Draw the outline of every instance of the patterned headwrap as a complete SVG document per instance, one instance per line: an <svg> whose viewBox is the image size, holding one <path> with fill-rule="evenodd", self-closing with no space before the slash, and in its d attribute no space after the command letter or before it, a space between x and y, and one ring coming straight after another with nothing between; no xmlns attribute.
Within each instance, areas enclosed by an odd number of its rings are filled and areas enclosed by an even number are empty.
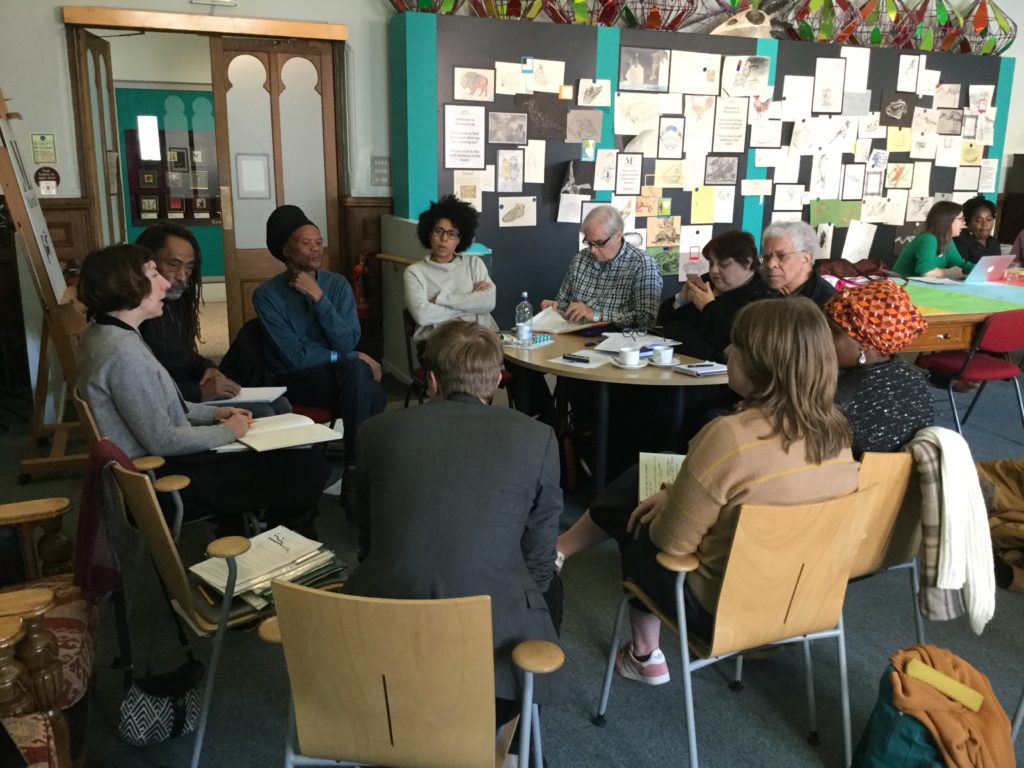
<svg viewBox="0 0 1024 768"><path fill-rule="evenodd" d="M894 282L885 280L871 282L862 286L849 287L833 296L824 307L827 316L859 344L885 354L897 353L914 341L927 327L927 322L914 305L905 290Z"/></svg>

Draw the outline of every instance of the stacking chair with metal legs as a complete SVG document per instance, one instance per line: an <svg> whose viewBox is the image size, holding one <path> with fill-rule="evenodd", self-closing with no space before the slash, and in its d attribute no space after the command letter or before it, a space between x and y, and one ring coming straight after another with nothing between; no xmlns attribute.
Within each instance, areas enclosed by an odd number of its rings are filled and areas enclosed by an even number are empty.
<svg viewBox="0 0 1024 768"><path fill-rule="evenodd" d="M489 765L501 766L517 723L507 724L496 741L493 650L490 596L427 600L396 600L334 594L282 582L273 582L274 599L278 615L261 624L260 635L265 641L282 644L291 688L290 719L284 766L386 765L395 767L430 766L465 768ZM543 766L538 707L533 702L533 675L553 672L561 667L565 656L558 646L542 640L521 642L513 651L513 661L524 674L523 697L519 718L519 765L528 768L531 761L538 768Z"/></svg>
<svg viewBox="0 0 1024 768"><path fill-rule="evenodd" d="M211 605L198 593L198 581L187 574L155 493L154 486L148 475L114 465L113 470L125 507L151 556L174 609L198 636L213 634L213 648L206 677L199 719L196 728L191 768L199 766L208 715L225 631L228 627L248 623L262 616L266 612L232 605L237 570L236 558L249 549L250 543L245 537L231 536L218 539L208 545L207 555L222 558L227 562L228 576L225 592L218 605Z"/></svg>
<svg viewBox="0 0 1024 768"><path fill-rule="evenodd" d="M695 555L673 556L662 552L657 555L658 564L675 574L675 610L670 614L662 610L636 583L627 580L615 623L595 724L604 725L620 634L630 600L637 599L679 637L690 768L699 767L691 676L694 671L765 645L799 643L803 645L811 736L813 741L817 728L809 641L835 637L838 651L845 765L853 759L842 605L850 573L869 517L861 512L874 504L874 487L823 502L799 506L763 506L745 505L741 508L715 615L713 634L709 645L689 632L684 619L684 584L686 576L700 564Z"/></svg>

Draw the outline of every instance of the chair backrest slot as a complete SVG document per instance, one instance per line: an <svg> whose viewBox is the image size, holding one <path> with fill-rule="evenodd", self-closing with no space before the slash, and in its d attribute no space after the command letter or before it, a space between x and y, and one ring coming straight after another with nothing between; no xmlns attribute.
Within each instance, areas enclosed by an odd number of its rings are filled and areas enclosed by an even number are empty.
<svg viewBox="0 0 1024 768"><path fill-rule="evenodd" d="M276 581L273 590L293 700L300 754L370 764L401 766L477 766L493 764L495 747L495 711L490 597L484 596L439 600L394 600L349 596L315 590Z"/></svg>
<svg viewBox="0 0 1024 768"><path fill-rule="evenodd" d="M872 487L830 500L800 506L769 506L745 505L741 508L715 615L715 624L710 655L714 656L771 643L787 638L833 628L838 622L852 565L860 547L870 515L864 512L872 504L876 489Z"/></svg>

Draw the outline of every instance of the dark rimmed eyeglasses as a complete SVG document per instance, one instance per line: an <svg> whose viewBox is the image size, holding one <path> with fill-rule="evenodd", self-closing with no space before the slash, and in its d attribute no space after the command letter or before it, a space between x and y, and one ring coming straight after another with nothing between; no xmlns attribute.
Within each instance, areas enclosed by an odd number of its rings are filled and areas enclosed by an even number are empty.
<svg viewBox="0 0 1024 768"><path fill-rule="evenodd" d="M442 239L447 236L447 238L456 240L460 238L460 234L458 230L452 229L445 229L437 225L432 231L435 236Z"/></svg>
<svg viewBox="0 0 1024 768"><path fill-rule="evenodd" d="M593 241L585 239L583 241L584 245L591 248L601 248L605 246L613 239L614 235L601 240L597 240Z"/></svg>

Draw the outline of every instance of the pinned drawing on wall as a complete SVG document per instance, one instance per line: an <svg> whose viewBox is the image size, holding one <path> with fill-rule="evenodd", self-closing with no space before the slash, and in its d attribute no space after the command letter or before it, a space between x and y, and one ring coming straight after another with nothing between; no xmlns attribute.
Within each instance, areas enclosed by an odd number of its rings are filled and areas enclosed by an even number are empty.
<svg viewBox="0 0 1024 768"><path fill-rule="evenodd" d="M981 170L980 166L962 166L957 168L955 175L953 187L954 191L968 191L977 192L979 184Z"/></svg>
<svg viewBox="0 0 1024 768"><path fill-rule="evenodd" d="M822 58L816 58L813 95L812 94L812 111L820 113L841 113L843 106L843 84L845 80L846 58Z"/></svg>
<svg viewBox="0 0 1024 768"><path fill-rule="evenodd" d="M917 98L915 94L902 93L890 90L883 90L880 105L880 125L887 127L911 127L913 119L913 113L917 103Z"/></svg>
<svg viewBox="0 0 1024 768"><path fill-rule="evenodd" d="M522 192L524 168L524 152L520 149L498 149L497 154L497 192Z"/></svg>
<svg viewBox="0 0 1024 768"><path fill-rule="evenodd" d="M612 191L615 189L616 167L616 157L618 153L616 149L598 149L596 154L594 187L595 191Z"/></svg>
<svg viewBox="0 0 1024 768"><path fill-rule="evenodd" d="M732 156L707 156L705 165L704 184L709 185L734 185L737 183L739 158Z"/></svg>
<svg viewBox="0 0 1024 768"><path fill-rule="evenodd" d="M514 102L516 109L527 114L529 139L540 139L564 140L566 128L566 111L565 106L555 95L547 94L534 94L528 95L520 94L515 97Z"/></svg>
<svg viewBox="0 0 1024 768"><path fill-rule="evenodd" d="M525 80L524 84L528 92L537 92L557 94L564 83L564 71L565 65L563 61L539 59L533 58L532 72L525 73Z"/></svg>
<svg viewBox="0 0 1024 768"><path fill-rule="evenodd" d="M517 95L526 91L525 80L521 64L514 62L495 62L495 78L494 93L502 95Z"/></svg>
<svg viewBox="0 0 1024 768"><path fill-rule="evenodd" d="M916 55L900 55L898 64L896 90L901 92L917 94L917 85L922 56Z"/></svg>
<svg viewBox="0 0 1024 768"><path fill-rule="evenodd" d="M660 160L655 160L654 184L659 187L668 188L685 188L687 184L687 175L688 161L683 159L671 160Z"/></svg>
<svg viewBox="0 0 1024 768"><path fill-rule="evenodd" d="M959 109L937 109L938 117L935 132L941 135L961 135L963 131L964 127L965 118L963 110Z"/></svg>
<svg viewBox="0 0 1024 768"><path fill-rule="evenodd" d="M667 247L671 248L679 246L680 238L681 216L669 216L667 217L653 217L648 219L646 240L648 247Z"/></svg>
<svg viewBox="0 0 1024 768"><path fill-rule="evenodd" d="M526 145L524 155L524 163L525 167L524 176L524 183L544 183L545 158L546 154L546 143L542 140L538 140L530 139Z"/></svg>
<svg viewBox="0 0 1024 768"><path fill-rule="evenodd" d="M488 112L488 143L495 143L525 145L528 139L527 128L527 115L523 113L492 112Z"/></svg>
<svg viewBox="0 0 1024 768"><path fill-rule="evenodd" d="M804 203L803 201L805 189L802 184L781 184L775 183L775 210L798 211L802 210Z"/></svg>
<svg viewBox="0 0 1024 768"><path fill-rule="evenodd" d="M745 144L747 121L748 97L720 97L717 102L714 125L714 134L712 150L716 152L731 152L740 153L746 150Z"/></svg>
<svg viewBox="0 0 1024 768"><path fill-rule="evenodd" d="M935 133L939 132L940 118L942 112L951 110L941 110L933 109L917 106L914 111L911 125L911 129L915 134L922 133Z"/></svg>
<svg viewBox="0 0 1024 768"><path fill-rule="evenodd" d="M569 110L566 119L566 130L565 139L566 143L580 143L585 140L597 141L601 140L603 113L598 110Z"/></svg>
<svg viewBox="0 0 1024 768"><path fill-rule="evenodd" d="M870 112L867 116L859 119L858 138L863 139L882 139L886 138L886 127L882 125L880 112Z"/></svg>
<svg viewBox="0 0 1024 768"><path fill-rule="evenodd" d="M961 142L960 165L980 165L983 157L984 146L978 143L966 141Z"/></svg>
<svg viewBox="0 0 1024 768"><path fill-rule="evenodd" d="M614 133L623 135L635 136L645 130L657 130L660 111L660 103L658 94L626 92L621 91L616 93L614 104Z"/></svg>
<svg viewBox="0 0 1024 768"><path fill-rule="evenodd" d="M639 194L635 199L635 215L638 217L652 217L658 215L658 202L662 194L662 188L655 186L643 186Z"/></svg>
<svg viewBox="0 0 1024 768"><path fill-rule="evenodd" d="M721 95L726 96L762 96L768 87L768 80L770 69L770 58L765 56L726 56L723 61L721 79Z"/></svg>
<svg viewBox="0 0 1024 768"><path fill-rule="evenodd" d="M455 100L466 101L494 101L495 87L494 89L495 70L489 69L454 67L454 83L453 92Z"/></svg>
<svg viewBox="0 0 1024 768"><path fill-rule="evenodd" d="M453 173L453 194L461 200L470 204L478 211L482 211L482 190L480 182L481 171L475 170L469 170L455 169Z"/></svg>
<svg viewBox="0 0 1024 768"><path fill-rule="evenodd" d="M813 199L834 199L839 197L842 173L842 155L837 152L823 150L814 152L808 190L809 196Z"/></svg>
<svg viewBox="0 0 1024 768"><path fill-rule="evenodd" d="M687 94L720 95L720 74L722 55L676 50L671 50L669 91Z"/></svg>
<svg viewBox="0 0 1024 768"><path fill-rule="evenodd" d="M684 151L687 156L708 154L711 150L714 142L716 96L686 95L684 99L684 108L683 112L686 123L686 131L684 137Z"/></svg>
<svg viewBox="0 0 1024 768"><path fill-rule="evenodd" d="M905 220L908 222L924 222L929 211L934 203L932 196L917 197L911 196L908 200L907 210Z"/></svg>
<svg viewBox="0 0 1024 768"><path fill-rule="evenodd" d="M912 129L903 127L887 127L886 148L890 153L899 153L910 152L912 145Z"/></svg>
<svg viewBox="0 0 1024 768"><path fill-rule="evenodd" d="M934 93L932 105L936 109L953 108L959 108L961 104L961 87L960 83L954 84L941 83Z"/></svg>
<svg viewBox="0 0 1024 768"><path fill-rule="evenodd" d="M905 189L910 189L912 185L914 170L914 164L898 162L896 163L888 163L886 167L885 178L885 186L888 188Z"/></svg>
<svg viewBox="0 0 1024 768"><path fill-rule="evenodd" d="M660 92L669 92L670 54L669 49L655 49L632 47L621 47L618 90Z"/></svg>
<svg viewBox="0 0 1024 768"><path fill-rule="evenodd" d="M498 197L498 222L500 228L513 227L531 227L536 226L537 198L529 196L511 197L512 196Z"/></svg>
<svg viewBox="0 0 1024 768"><path fill-rule="evenodd" d="M657 157L661 159L681 159L683 154L685 119L683 116L672 116L662 115L659 120Z"/></svg>
<svg viewBox="0 0 1024 768"><path fill-rule="evenodd" d="M611 103L611 84L609 80L584 78L580 80L577 92L577 102L579 106L588 107L609 107Z"/></svg>
<svg viewBox="0 0 1024 768"><path fill-rule="evenodd" d="M865 164L846 164L843 170L843 178L840 197L844 200L861 200L864 195L864 188Z"/></svg>

